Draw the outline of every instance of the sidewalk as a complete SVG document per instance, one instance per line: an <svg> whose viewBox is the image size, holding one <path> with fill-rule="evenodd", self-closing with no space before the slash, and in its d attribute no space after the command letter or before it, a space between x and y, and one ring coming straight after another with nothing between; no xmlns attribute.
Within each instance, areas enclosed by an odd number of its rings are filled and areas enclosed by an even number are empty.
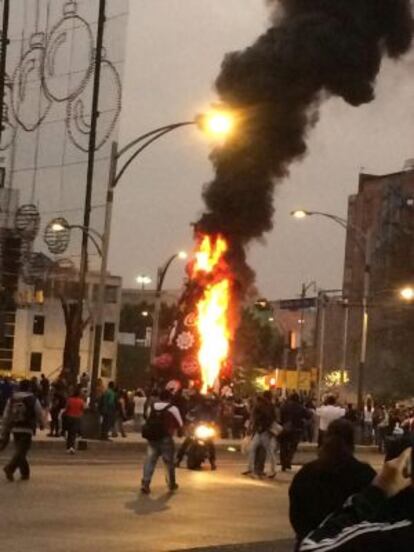
<svg viewBox="0 0 414 552"><path fill-rule="evenodd" d="M94 440L87 440L88 445L88 449L99 451L99 450L106 451L113 449L120 451L141 451L146 449L147 441L139 434L133 431L128 431L125 438L119 436L108 441ZM61 449L63 445L63 438L52 438L47 436L47 431L38 431L34 439L34 448L45 450L54 450ZM215 443L218 450L227 450L231 452L239 452L241 448L241 440L233 439L217 439ZM300 443L298 450L300 452L316 454L317 448L316 443ZM375 446L358 446L356 448L356 452L360 454L375 454L380 457ZM183 439L177 439L180 443Z"/></svg>

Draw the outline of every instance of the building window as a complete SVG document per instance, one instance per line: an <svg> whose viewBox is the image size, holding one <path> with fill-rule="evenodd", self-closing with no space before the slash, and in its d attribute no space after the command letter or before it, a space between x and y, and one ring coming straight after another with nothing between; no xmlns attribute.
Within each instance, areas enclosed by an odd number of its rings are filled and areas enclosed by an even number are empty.
<svg viewBox="0 0 414 552"><path fill-rule="evenodd" d="M41 371L42 359L42 353L37 352L33 352L31 353L30 364L30 371L33 372L39 372Z"/></svg>
<svg viewBox="0 0 414 552"><path fill-rule="evenodd" d="M104 341L108 341L113 342L115 339L115 324L111 322L106 322L104 325L104 333L103 337Z"/></svg>
<svg viewBox="0 0 414 552"><path fill-rule="evenodd" d="M33 334L36 335L44 335L45 317L42 315L35 315L33 321Z"/></svg>
<svg viewBox="0 0 414 552"><path fill-rule="evenodd" d="M102 358L101 365L101 377L106 378L112 378L112 368L113 360L108 358Z"/></svg>
<svg viewBox="0 0 414 552"><path fill-rule="evenodd" d="M117 303L118 295L118 286L115 286L109 285L105 287L105 303L111 303L115 304Z"/></svg>

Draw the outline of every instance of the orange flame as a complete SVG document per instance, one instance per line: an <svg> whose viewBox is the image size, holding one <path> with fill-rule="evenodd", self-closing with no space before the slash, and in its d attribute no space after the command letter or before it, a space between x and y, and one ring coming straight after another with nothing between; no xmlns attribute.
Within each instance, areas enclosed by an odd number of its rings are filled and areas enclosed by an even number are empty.
<svg viewBox="0 0 414 552"><path fill-rule="evenodd" d="M206 235L203 238L195 255L194 276L200 273L213 274L213 281L207 284L202 297L197 305L197 327L200 338L200 347L198 353L198 360L200 365L202 377L202 393L215 385L229 354L231 334L229 320L229 314L231 298L231 287L229 278L222 269L224 260L223 256L228 248L226 240L219 235L213 243L211 237Z"/></svg>

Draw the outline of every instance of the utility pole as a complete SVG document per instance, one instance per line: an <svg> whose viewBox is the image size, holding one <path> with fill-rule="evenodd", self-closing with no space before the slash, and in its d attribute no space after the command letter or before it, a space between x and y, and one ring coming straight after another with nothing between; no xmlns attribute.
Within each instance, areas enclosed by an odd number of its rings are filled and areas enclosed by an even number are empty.
<svg viewBox="0 0 414 552"><path fill-rule="evenodd" d="M79 282L79 292L78 297L75 330L76 331L74 353L73 357L77 365L71 368L76 375L79 371L80 361L80 343L83 331L83 305L86 288L86 279L88 268L88 238L90 226L90 218L92 203L92 197L96 143L96 133L99 114L98 108L99 100L102 53L105 19L106 0L100 0L97 33L95 56L93 90L91 116L91 123L89 139L88 158L85 198L82 237Z"/></svg>
<svg viewBox="0 0 414 552"><path fill-rule="evenodd" d="M113 142L111 148L110 166L109 170L107 196L106 199L104 228L102 239L102 249L101 264L98 294L98 298L95 321L92 370L91 378L90 401L90 406L93 411L95 409L97 396L97 383L99 375L99 370L104 319L105 301L106 277L108 258L114 194L114 184L117 167L117 158L118 146L116 142Z"/></svg>
<svg viewBox="0 0 414 552"><path fill-rule="evenodd" d="M371 242L372 240L371 229L365 235L364 266L363 294L362 301L362 323L361 344L357 388L357 394L358 408L359 412L363 412L364 400L365 371L367 351L368 329L369 318L368 303L370 293L371 271Z"/></svg>

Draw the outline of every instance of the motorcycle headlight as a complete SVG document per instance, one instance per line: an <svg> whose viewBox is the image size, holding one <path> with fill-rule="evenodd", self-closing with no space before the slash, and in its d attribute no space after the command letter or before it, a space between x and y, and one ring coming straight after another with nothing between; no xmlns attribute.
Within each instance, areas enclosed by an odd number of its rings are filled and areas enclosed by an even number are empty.
<svg viewBox="0 0 414 552"><path fill-rule="evenodd" d="M211 427L206 425L200 425L196 427L195 432L195 436L197 439L204 440L210 439L214 437L215 436L215 432L214 428Z"/></svg>

